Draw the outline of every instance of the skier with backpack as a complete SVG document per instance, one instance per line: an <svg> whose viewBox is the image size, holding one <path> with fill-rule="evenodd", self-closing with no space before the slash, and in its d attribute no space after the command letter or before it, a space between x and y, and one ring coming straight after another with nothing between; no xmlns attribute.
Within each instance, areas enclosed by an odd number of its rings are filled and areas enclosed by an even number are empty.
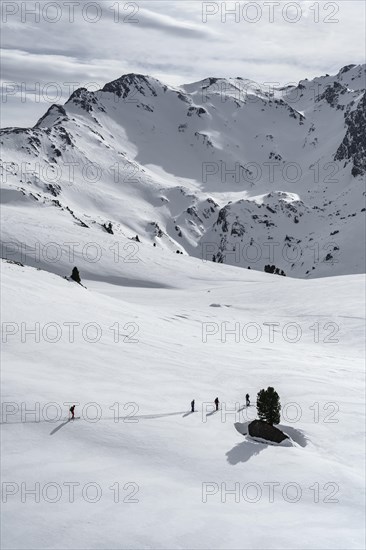
<svg viewBox="0 0 366 550"><path fill-rule="evenodd" d="M73 419L73 421L75 417L74 415L75 405L72 405L69 410L72 416L71 415L71 419Z"/></svg>
<svg viewBox="0 0 366 550"><path fill-rule="evenodd" d="M219 408L219 400L217 396L214 401L216 410L217 412Z"/></svg>
<svg viewBox="0 0 366 550"><path fill-rule="evenodd" d="M191 411L192 413L195 412L195 402L194 398L191 402Z"/></svg>

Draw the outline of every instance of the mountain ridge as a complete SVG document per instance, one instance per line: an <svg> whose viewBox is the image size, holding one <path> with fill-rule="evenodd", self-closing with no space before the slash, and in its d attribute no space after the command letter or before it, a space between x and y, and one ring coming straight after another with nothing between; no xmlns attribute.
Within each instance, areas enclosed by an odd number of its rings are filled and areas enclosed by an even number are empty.
<svg viewBox="0 0 366 550"><path fill-rule="evenodd" d="M115 234L127 239L138 233L142 242L175 252L179 251L199 258L261 270L270 262L290 276L314 277L364 272L364 254L360 236L364 228L364 194L362 185L366 169L366 120L365 65L346 65L335 75L300 81L298 85L266 89L249 80L210 78L177 87L169 86L150 76L132 73L123 75L94 92L81 88L74 91L64 105L53 104L32 128L7 128L1 131L5 173L4 189L11 189L26 201L30 218L30 238L37 240L40 213L35 212L34 204L57 207L57 220L61 212L67 212L74 224L90 229L97 240L99 230L111 223ZM19 240L19 232L5 220L3 224L6 241ZM57 224L52 226L56 243L59 238ZM260 258L255 260L255 247L260 250ZM272 256L267 253L270 248L279 252ZM318 252L316 259L313 251L315 242Z"/></svg>

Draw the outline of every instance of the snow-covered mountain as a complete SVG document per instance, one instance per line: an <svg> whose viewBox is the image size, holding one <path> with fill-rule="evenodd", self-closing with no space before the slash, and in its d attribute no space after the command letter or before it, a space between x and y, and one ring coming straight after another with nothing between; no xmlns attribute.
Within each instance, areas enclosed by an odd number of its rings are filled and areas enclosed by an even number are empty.
<svg viewBox="0 0 366 550"><path fill-rule="evenodd" d="M366 117L365 66L348 65L336 75L301 81L297 86L268 89L248 80L212 78L175 88L148 76L129 74L107 84L97 93L78 88L63 106L53 104L32 129L8 128L1 131L3 171L2 214L3 255L31 264L47 264L47 268L64 274L69 265L65 235L73 242L96 243L108 247L123 237L132 238L137 234L142 244L185 253L200 258L263 271L266 264L274 265L292 277L314 277L364 272L364 178L366 171ZM37 260L34 250L38 242L44 249L52 241L61 246L61 257L54 263L44 254ZM90 272L92 262L85 262ZM21 214L23 225L17 223Z"/></svg>

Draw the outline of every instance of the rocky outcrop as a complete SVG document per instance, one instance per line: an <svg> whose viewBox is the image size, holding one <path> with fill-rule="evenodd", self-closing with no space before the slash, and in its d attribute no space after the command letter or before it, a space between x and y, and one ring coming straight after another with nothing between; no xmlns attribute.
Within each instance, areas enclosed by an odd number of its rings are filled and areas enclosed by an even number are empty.
<svg viewBox="0 0 366 550"><path fill-rule="evenodd" d="M144 96L151 96L155 97L158 95L156 88L161 88L164 92L168 88L157 80L141 74L130 73L122 76L114 81L108 83L103 87L102 92L108 92L113 93L117 96L125 99L129 96L132 101L133 96L136 96L137 92Z"/></svg>
<svg viewBox="0 0 366 550"><path fill-rule="evenodd" d="M347 131L345 136L335 155L334 160L352 160L353 164L352 173L354 177L365 175L366 171L366 93L364 93L355 110L346 115L345 122L347 127Z"/></svg>
<svg viewBox="0 0 366 550"><path fill-rule="evenodd" d="M270 441L276 443L280 443L287 439L289 439L287 435L277 428L263 421L259 420L253 420L248 426L248 432L250 436Z"/></svg>

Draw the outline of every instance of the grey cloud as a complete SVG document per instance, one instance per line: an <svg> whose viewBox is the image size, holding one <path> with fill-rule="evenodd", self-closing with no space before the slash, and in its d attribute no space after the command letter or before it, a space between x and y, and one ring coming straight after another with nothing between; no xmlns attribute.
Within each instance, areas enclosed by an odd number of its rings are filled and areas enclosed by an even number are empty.
<svg viewBox="0 0 366 550"><path fill-rule="evenodd" d="M189 38L208 38L218 34L211 29L203 24L190 23L183 20L175 19L168 15L163 15L152 12L145 9L138 13L137 17L139 22L138 25L144 27L172 34L174 36L179 36Z"/></svg>

